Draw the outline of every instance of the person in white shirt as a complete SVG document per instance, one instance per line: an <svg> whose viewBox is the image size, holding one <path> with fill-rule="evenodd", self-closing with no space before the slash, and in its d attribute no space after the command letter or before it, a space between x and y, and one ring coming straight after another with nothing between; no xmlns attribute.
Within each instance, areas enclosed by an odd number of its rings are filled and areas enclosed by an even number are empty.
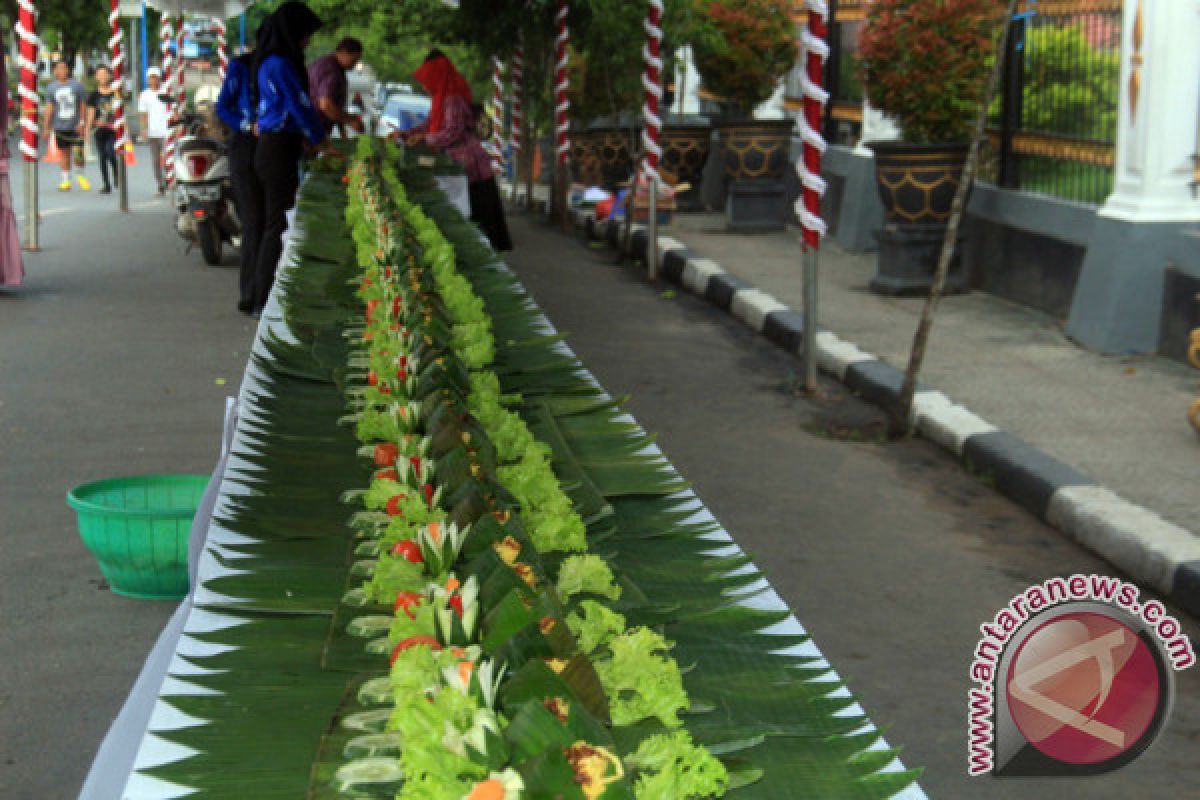
<svg viewBox="0 0 1200 800"><path fill-rule="evenodd" d="M152 162L159 195L164 194L166 186L163 172L162 155L164 141L168 134L170 126L170 98L164 94L161 71L157 68L149 68L146 78L148 86L140 95L138 105L142 135L150 147Z"/></svg>

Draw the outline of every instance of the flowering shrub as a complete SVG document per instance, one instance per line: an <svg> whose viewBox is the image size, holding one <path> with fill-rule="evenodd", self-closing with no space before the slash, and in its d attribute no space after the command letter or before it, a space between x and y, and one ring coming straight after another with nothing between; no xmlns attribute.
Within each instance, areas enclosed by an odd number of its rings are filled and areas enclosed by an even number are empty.
<svg viewBox="0 0 1200 800"><path fill-rule="evenodd" d="M796 26L791 16L792 3L785 0L697 0L698 11L706 20L694 34L695 63L707 90L735 106L737 111L746 115L772 95L781 79L796 63L798 55Z"/></svg>
<svg viewBox="0 0 1200 800"><path fill-rule="evenodd" d="M977 112L993 60L994 41L1004 14L1004 0L875 0L868 6L867 21L860 42L868 96L872 105L896 118L906 141L914 143L954 142L969 139L973 116Z"/></svg>

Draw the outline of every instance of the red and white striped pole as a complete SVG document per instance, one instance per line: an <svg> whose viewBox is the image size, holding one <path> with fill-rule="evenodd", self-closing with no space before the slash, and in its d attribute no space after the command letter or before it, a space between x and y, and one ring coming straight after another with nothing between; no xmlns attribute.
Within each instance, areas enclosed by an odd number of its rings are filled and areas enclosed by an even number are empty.
<svg viewBox="0 0 1200 800"><path fill-rule="evenodd" d="M37 63L40 46L40 41L37 35L37 12L32 0L18 0L18 19L15 32L19 40L19 54L20 78L19 89L21 116L21 134L20 151L25 162L26 188L26 249L33 251L39 250L38 233L39 212L38 207L39 128L37 119L40 108L37 80Z"/></svg>
<svg viewBox="0 0 1200 800"><path fill-rule="evenodd" d="M494 172L498 175L504 170L504 157L503 153L504 141L503 131L504 111L504 61L496 56L493 60L493 92L492 101L489 108L489 115L491 124L490 153Z"/></svg>
<svg viewBox="0 0 1200 800"><path fill-rule="evenodd" d="M171 49L174 38L174 20L169 14L163 14L161 18L160 37L160 47L162 66L162 94L172 95L175 69ZM168 131L162 154L164 177L168 186L174 185L175 180L174 166L176 145L174 135L174 111L170 115Z"/></svg>
<svg viewBox="0 0 1200 800"><path fill-rule="evenodd" d="M179 26L176 31L176 65L175 76L176 98L176 122L179 130L177 135L182 136L183 117L186 105L185 66L183 55L185 36L185 29L181 15Z"/></svg>
<svg viewBox="0 0 1200 800"><path fill-rule="evenodd" d="M110 31L109 47L111 51L111 67L113 83L116 89L113 99L113 108L115 120L115 138L114 147L118 160L116 168L118 173L120 207L122 211L128 211L128 200L126 162L126 148L130 146L126 122L124 100L125 56L123 46L124 35L120 20L119 0L111 0L109 17Z"/></svg>
<svg viewBox="0 0 1200 800"><path fill-rule="evenodd" d="M36 21L37 13L32 0L19 0L19 16L15 31L19 41L19 55L20 77L19 95L21 100L21 126L22 132L20 151L27 162L37 162L39 149L39 130L37 122L37 116L40 106L37 82L37 62L40 43L36 31Z"/></svg>
<svg viewBox="0 0 1200 800"><path fill-rule="evenodd" d="M565 168L569 161L570 146L569 137L569 72L569 40L568 17L569 12L567 0L558 0L556 19L557 30L556 34L555 85L555 108L557 159L560 168Z"/></svg>
<svg viewBox="0 0 1200 800"><path fill-rule="evenodd" d="M819 213L821 200L827 185L821 174L821 163L827 144L820 132L825 104L828 100L828 92L822 87L825 63L830 53L828 42L828 8L826 0L805 0L808 13L807 26L801 35L802 53L805 68L802 80L803 109L799 122L803 145L801 157L796 167L803 188L796 209L802 226L804 249L804 353L805 387L808 392L817 391L817 299L818 253L821 240L826 233L826 225Z"/></svg>
<svg viewBox="0 0 1200 800"><path fill-rule="evenodd" d="M523 85L524 53L523 48L519 42L513 56L511 73L512 93L512 120L511 143L513 162L518 164L523 150L522 132L523 120L523 108L522 97Z"/></svg>
<svg viewBox="0 0 1200 800"><path fill-rule="evenodd" d="M645 99L643 109L643 140L644 158L642 170L648 191L647 270L649 279L654 280L657 276L657 196L659 180L658 167L662 152L659 142L662 124L660 105L663 95L662 79L663 65L661 50L663 33L662 20L664 9L664 0L649 0L644 28L646 33L646 40L643 50L644 63L643 86L645 90ZM639 180L635 180L632 195L636 198Z"/></svg>
<svg viewBox="0 0 1200 800"><path fill-rule="evenodd" d="M645 96L643 111L643 123L644 171L647 177L657 179L659 162L662 152L659 142L661 128L660 103L663 95L661 47L663 32L661 25L664 8L663 0L649 0L646 20L644 26L647 38L643 51L645 67L643 77Z"/></svg>
<svg viewBox="0 0 1200 800"><path fill-rule="evenodd" d="M217 35L218 76L220 81L224 84L228 66L227 37L227 30L225 20L221 18L215 18L215 24Z"/></svg>
<svg viewBox="0 0 1200 800"><path fill-rule="evenodd" d="M164 173L168 185L174 185L176 178L174 162L179 142L183 135L184 113L186 102L185 74L183 57L184 29L183 18L181 14L178 28L174 30L174 51L172 83L167 84L167 93L174 95L170 125L164 149Z"/></svg>

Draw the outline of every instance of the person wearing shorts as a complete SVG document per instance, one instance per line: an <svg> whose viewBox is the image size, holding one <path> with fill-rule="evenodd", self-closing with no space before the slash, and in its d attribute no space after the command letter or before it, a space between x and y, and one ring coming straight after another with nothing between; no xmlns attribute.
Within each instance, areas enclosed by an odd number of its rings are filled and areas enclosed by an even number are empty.
<svg viewBox="0 0 1200 800"><path fill-rule="evenodd" d="M78 81L71 78L68 64L61 60L55 63L53 71L54 79L46 88L45 93L47 100L44 111L43 134L47 139L52 131L59 151L62 174L59 191L69 191L72 186L72 157L77 149L82 153L85 123L84 114L87 97L85 87ZM82 172L83 164L79 163L80 173L77 177L79 188L85 191L90 190L90 184Z"/></svg>

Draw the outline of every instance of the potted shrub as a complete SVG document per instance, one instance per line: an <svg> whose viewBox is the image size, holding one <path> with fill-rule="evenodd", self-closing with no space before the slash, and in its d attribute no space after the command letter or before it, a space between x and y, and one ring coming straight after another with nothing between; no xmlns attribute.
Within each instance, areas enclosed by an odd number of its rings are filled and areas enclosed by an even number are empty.
<svg viewBox="0 0 1200 800"><path fill-rule="evenodd" d="M868 97L873 106L890 115L901 129L900 141L867 143L875 153L877 184L884 209L885 225L880 234L879 269L871 287L886 294L927 291L949 218L952 201L960 183L974 121L993 61L993 40L1005 8L1004 0L875 0L869 6L860 46ZM965 276L956 260L947 285L948 290L965 289Z"/></svg>
<svg viewBox="0 0 1200 800"><path fill-rule="evenodd" d="M787 219L784 184L794 126L793 120L755 120L754 110L773 95L785 75L794 67L798 57L797 32L790 0L697 0L697 9L704 21L696 25L692 36L695 59L706 92L721 99L724 117L717 125L724 162L724 176L731 184L727 206L731 227L780 227Z"/></svg>

